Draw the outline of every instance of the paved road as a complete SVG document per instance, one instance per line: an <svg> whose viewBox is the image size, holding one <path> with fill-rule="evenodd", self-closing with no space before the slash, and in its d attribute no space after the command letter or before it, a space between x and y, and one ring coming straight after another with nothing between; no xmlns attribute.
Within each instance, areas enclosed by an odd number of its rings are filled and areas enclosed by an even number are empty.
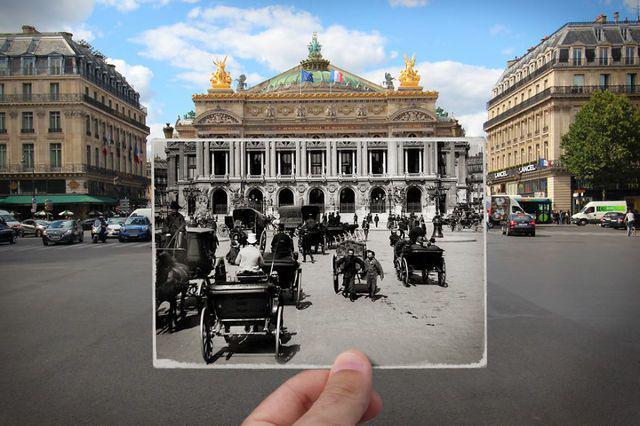
<svg viewBox="0 0 640 426"><path fill-rule="evenodd" d="M640 307L639 262L640 239L626 239L623 233L590 228L540 229L536 238L503 237L493 230L488 239L488 368L475 370L375 371L375 382L386 405L378 424L470 423L477 424L547 424L551 423L614 424L637 424L640 419ZM0 302L0 385L3 390L0 402L0 423L178 423L236 424L266 395L294 372L282 371L167 370L152 368L150 258L150 251L143 247L113 248L63 251L76 265L56 265L56 258L11 254L12 247L0 246L1 295Z"/></svg>
<svg viewBox="0 0 640 426"><path fill-rule="evenodd" d="M374 300L363 295L354 302L335 294L332 282L332 259L335 249L315 256L316 263L302 263L302 277L304 296L303 309L298 310L292 305L285 306L284 317L288 338L284 346L285 356L275 361L273 339L256 338L230 348L222 338L214 338L215 351L221 355L211 366L245 365L296 366L329 366L338 353L355 346L366 352L380 366L466 365L482 363L485 348L484 247L483 233L465 232L467 242L443 242L438 244L445 249L448 289L436 285L437 275L433 272L427 285L418 274L409 288L403 286L394 273L392 250L388 242L388 231L370 232L367 247L375 251L386 275L384 280L379 282L380 292ZM185 321L188 325L181 331L174 333L160 332L156 338L158 358L157 366L177 366L171 360L180 362L183 366L204 365L201 354L197 311L193 309ZM223 242L217 254L223 257L228 251L228 242ZM231 275L235 269L232 265L229 269Z"/></svg>

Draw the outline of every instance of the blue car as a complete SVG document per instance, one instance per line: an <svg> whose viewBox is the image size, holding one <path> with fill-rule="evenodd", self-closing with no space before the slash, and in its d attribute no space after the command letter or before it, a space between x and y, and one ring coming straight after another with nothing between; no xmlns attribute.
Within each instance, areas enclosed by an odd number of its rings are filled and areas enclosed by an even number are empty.
<svg viewBox="0 0 640 426"><path fill-rule="evenodd" d="M118 237L119 242L123 242L133 240L151 241L152 237L152 227L149 219L143 216L130 216L121 227Z"/></svg>

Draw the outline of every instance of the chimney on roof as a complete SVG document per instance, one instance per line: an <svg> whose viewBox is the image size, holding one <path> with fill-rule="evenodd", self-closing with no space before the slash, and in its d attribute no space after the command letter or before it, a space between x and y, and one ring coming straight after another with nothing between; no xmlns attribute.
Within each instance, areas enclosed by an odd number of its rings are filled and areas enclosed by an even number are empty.
<svg viewBox="0 0 640 426"><path fill-rule="evenodd" d="M507 63L507 69L511 68L518 60L519 59L515 58L511 60L508 60Z"/></svg>
<svg viewBox="0 0 640 426"><path fill-rule="evenodd" d="M601 14L595 19L594 23L600 23L602 24L607 22L607 16L603 14Z"/></svg>
<svg viewBox="0 0 640 426"><path fill-rule="evenodd" d="M166 123L166 125L167 126L163 127L164 138L169 139L173 137L173 133L174 129L170 124L171 123Z"/></svg>
<svg viewBox="0 0 640 426"><path fill-rule="evenodd" d="M619 12L614 12L613 17L614 17L614 21L615 23L619 23Z"/></svg>
<svg viewBox="0 0 640 426"><path fill-rule="evenodd" d="M23 24L22 29L23 34L39 34L39 33L34 26L28 25L24 25Z"/></svg>

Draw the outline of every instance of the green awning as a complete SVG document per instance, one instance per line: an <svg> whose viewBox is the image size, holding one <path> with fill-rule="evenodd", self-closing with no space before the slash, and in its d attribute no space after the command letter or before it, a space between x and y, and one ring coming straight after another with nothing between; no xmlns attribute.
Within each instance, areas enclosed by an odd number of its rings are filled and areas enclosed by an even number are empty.
<svg viewBox="0 0 640 426"><path fill-rule="evenodd" d="M61 194L59 195L37 195L36 200L38 204L44 204L46 199L54 205L59 204L116 204L119 202L111 197L103 196L96 196L80 194ZM14 195L3 198L0 198L0 206L14 206L31 205L32 201L32 195Z"/></svg>

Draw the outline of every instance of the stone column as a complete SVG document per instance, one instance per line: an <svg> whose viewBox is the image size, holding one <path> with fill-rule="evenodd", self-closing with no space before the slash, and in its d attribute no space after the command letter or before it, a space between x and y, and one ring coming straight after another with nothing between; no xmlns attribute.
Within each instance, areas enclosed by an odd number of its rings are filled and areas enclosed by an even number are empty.
<svg viewBox="0 0 640 426"><path fill-rule="evenodd" d="M210 143L207 141L203 143L204 147L204 175L207 179L208 178L210 177L212 173L212 169L211 164L212 166L211 158Z"/></svg>
<svg viewBox="0 0 640 426"><path fill-rule="evenodd" d="M266 171L265 173L267 177L270 177L272 172L271 173L271 169L270 154L271 154L270 149L270 141L266 141L264 144L264 154Z"/></svg>
<svg viewBox="0 0 640 426"><path fill-rule="evenodd" d="M182 166L181 177L182 179L186 179L188 175L188 156L184 150L183 149L182 158Z"/></svg>
<svg viewBox="0 0 640 426"><path fill-rule="evenodd" d="M301 154L300 161L301 175L303 176L308 176L307 155L306 142L301 142Z"/></svg>
<svg viewBox="0 0 640 426"><path fill-rule="evenodd" d="M241 174L241 170L240 161L242 153L241 154L241 149L240 142L238 141L230 141L231 144L233 144L233 150L234 154L233 158L234 164L234 176L238 178Z"/></svg>
<svg viewBox="0 0 640 426"><path fill-rule="evenodd" d="M326 146L325 149L326 150L325 157L325 170L322 172L326 175L330 175L332 170L331 167L332 167L331 162L331 141L325 141Z"/></svg>
<svg viewBox="0 0 640 426"><path fill-rule="evenodd" d="M203 154L204 143L199 142L195 142L196 160L196 171L195 176L196 178L204 175L204 171Z"/></svg>
<svg viewBox="0 0 640 426"><path fill-rule="evenodd" d="M336 177L337 173L337 143L336 141L332 141L331 156L331 175Z"/></svg>
<svg viewBox="0 0 640 426"><path fill-rule="evenodd" d="M270 141L270 149L271 153L270 155L271 169L271 173L272 177L278 176L277 175L277 165L276 145L276 141Z"/></svg>
<svg viewBox="0 0 640 426"><path fill-rule="evenodd" d="M301 162L300 156L301 150L300 143L296 143L295 146L295 151L293 163L295 168L295 176L300 178L301 174L301 166L300 168Z"/></svg>
<svg viewBox="0 0 640 426"><path fill-rule="evenodd" d="M177 176L175 176L175 171L176 157L172 155L173 156L168 156L167 160L167 186L171 186L175 184L177 180ZM125 162L125 169L126 167L126 160Z"/></svg>
<svg viewBox="0 0 640 426"><path fill-rule="evenodd" d="M449 151L447 154L447 176L452 178L455 174L455 151L453 147L450 147Z"/></svg>
<svg viewBox="0 0 640 426"><path fill-rule="evenodd" d="M357 167L358 175L360 176L364 176L363 163L363 155L364 149L363 149L365 142L362 141L358 141L357 149L356 153L357 157Z"/></svg>
<svg viewBox="0 0 640 426"><path fill-rule="evenodd" d="M460 153L458 165L458 183L465 186L466 182L467 171L466 168L466 155L462 153Z"/></svg>
<svg viewBox="0 0 640 426"><path fill-rule="evenodd" d="M397 172L397 161L398 163L397 154L397 142L388 142L387 151L388 166L387 167L387 173L392 176L395 176Z"/></svg>
<svg viewBox="0 0 640 426"><path fill-rule="evenodd" d="M242 139L239 144L240 150L239 148L240 154L240 175L243 179L246 175L246 154L245 143Z"/></svg>
<svg viewBox="0 0 640 426"><path fill-rule="evenodd" d="M423 175L424 175L428 174L428 170L429 168L428 164L429 158L429 150L426 144L425 144L423 148L422 155L422 167L421 171Z"/></svg>
<svg viewBox="0 0 640 426"><path fill-rule="evenodd" d="M433 174L437 174L439 165L438 166L439 161L438 150L438 143L436 142L432 144L431 154L432 158L431 157L432 166L432 170Z"/></svg>

